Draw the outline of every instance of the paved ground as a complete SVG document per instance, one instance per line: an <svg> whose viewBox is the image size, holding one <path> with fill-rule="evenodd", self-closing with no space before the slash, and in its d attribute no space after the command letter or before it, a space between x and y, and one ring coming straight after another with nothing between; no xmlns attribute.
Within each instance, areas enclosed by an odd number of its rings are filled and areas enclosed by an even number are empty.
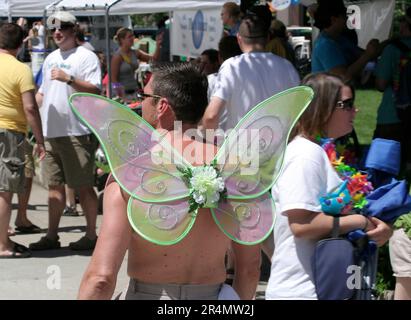
<svg viewBox="0 0 411 320"><path fill-rule="evenodd" d="M71 251L68 247L69 242L76 241L82 236L85 226L85 220L84 216L76 217L63 217L60 224L60 240L62 245L62 249L39 252L33 252L32 258L22 259L0 259L0 299L38 299L42 300L71 299L76 298L82 276L90 260L91 252L80 252ZM43 229L43 233L30 235L16 234L12 239L16 242L26 245L37 240L44 235L47 224L47 191L38 184L33 184L28 215L31 221ZM115 292L118 293L125 288L128 282L126 274L126 257L119 273ZM262 299L264 295L265 282L261 282L257 294L257 299ZM15 210L14 209L11 222L14 227ZM97 226L101 223L102 216L98 216ZM13 202L16 209L16 196Z"/></svg>

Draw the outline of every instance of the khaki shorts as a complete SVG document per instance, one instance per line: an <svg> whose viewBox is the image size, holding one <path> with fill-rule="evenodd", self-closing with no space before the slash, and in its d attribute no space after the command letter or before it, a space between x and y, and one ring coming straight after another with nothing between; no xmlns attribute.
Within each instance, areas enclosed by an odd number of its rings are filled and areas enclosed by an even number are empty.
<svg viewBox="0 0 411 320"><path fill-rule="evenodd" d="M33 178L35 175L35 164L33 154L33 147L28 140L29 139L25 139L24 145L25 159L25 169L24 167L25 177L28 178Z"/></svg>
<svg viewBox="0 0 411 320"><path fill-rule="evenodd" d="M395 277L411 277L411 240L402 229L397 229L399 230L395 230L393 236L390 238L389 243L390 258L393 271Z"/></svg>
<svg viewBox="0 0 411 320"><path fill-rule="evenodd" d="M24 160L24 148L25 134L18 132L5 129L0 129L0 192L22 193L24 190L24 168L25 164Z"/></svg>
<svg viewBox="0 0 411 320"><path fill-rule="evenodd" d="M95 152L98 146L98 142L94 135L85 135L81 136L75 136L51 138L45 140L46 154L43 165L45 178L49 186L57 186L65 184L72 188L87 187L93 187L95 179L94 171L95 163Z"/></svg>
<svg viewBox="0 0 411 320"><path fill-rule="evenodd" d="M127 289L122 292L115 300L217 300L222 284L204 285L189 285L167 284L159 284L143 283L131 278Z"/></svg>

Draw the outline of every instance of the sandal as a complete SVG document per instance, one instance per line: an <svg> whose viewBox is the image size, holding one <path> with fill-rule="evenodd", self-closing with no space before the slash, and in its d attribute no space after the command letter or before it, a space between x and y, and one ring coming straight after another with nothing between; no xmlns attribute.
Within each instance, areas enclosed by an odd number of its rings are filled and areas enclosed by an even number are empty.
<svg viewBox="0 0 411 320"><path fill-rule="evenodd" d="M92 240L85 236L84 236L78 240L79 241L69 243L69 248L72 250L78 251L83 250L90 250L94 249L97 241L97 237L93 240Z"/></svg>
<svg viewBox="0 0 411 320"><path fill-rule="evenodd" d="M66 216L76 217L80 215L79 214L77 210L76 211L76 206L66 206L64 210L63 209L63 214L61 215Z"/></svg>
<svg viewBox="0 0 411 320"><path fill-rule="evenodd" d="M16 226L15 229L17 231L20 233L24 234L28 234L39 233L41 232L41 228L36 225L33 224L29 226Z"/></svg>
<svg viewBox="0 0 411 320"><path fill-rule="evenodd" d="M29 258L31 255L31 253L29 249L21 244L14 243L13 242L14 246L12 250L12 254L10 255L4 256L0 256L0 259L4 259L23 258Z"/></svg>
<svg viewBox="0 0 411 320"><path fill-rule="evenodd" d="M9 237L11 236L15 236L15 230L12 230L14 229L10 226L9 225L8 230L7 232Z"/></svg>
<svg viewBox="0 0 411 320"><path fill-rule="evenodd" d="M28 247L32 250L44 250L59 249L61 246L60 242L59 241L58 242L59 238L58 236L56 240L49 239L47 236L43 236L38 242L32 243Z"/></svg>

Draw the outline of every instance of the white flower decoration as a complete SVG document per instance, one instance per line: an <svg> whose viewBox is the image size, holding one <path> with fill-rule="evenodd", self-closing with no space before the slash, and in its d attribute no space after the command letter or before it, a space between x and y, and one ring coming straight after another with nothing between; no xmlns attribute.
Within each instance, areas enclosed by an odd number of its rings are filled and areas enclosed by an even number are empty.
<svg viewBox="0 0 411 320"><path fill-rule="evenodd" d="M223 178L218 176L217 172L214 167L210 166L203 166L201 167L195 167L192 171L192 176L190 179L190 184L192 191L192 195L195 202L207 208L216 207L218 202L220 198L220 192L224 192L225 186Z"/></svg>

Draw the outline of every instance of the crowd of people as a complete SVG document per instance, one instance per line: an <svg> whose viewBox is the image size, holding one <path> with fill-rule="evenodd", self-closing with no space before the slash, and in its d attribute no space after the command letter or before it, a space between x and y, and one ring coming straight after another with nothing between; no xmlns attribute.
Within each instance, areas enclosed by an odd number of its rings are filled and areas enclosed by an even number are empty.
<svg viewBox="0 0 411 320"><path fill-rule="evenodd" d="M342 1L319 1L314 14L317 27L321 32L312 50L312 74L301 79L295 67L295 57L287 38L284 24L277 20L267 21L267 12L259 10L243 13L235 2L227 2L220 13L225 28L217 48L206 49L198 59L187 63L163 63L153 67L152 74L143 88L139 88L135 76L139 63L160 61L164 32L158 34L156 50L152 55L134 48L134 32L127 28L120 28L114 36L119 48L111 57L111 74L105 75L104 59L89 46L73 15L64 11L52 14L56 23L51 30L57 49L45 57L45 45L42 41L45 28L40 22L35 23L27 40L19 24L3 23L0 27L0 64L3 76L0 81L0 258L28 258L32 251L57 249L61 247L58 232L61 217L68 207L75 211L75 193L87 222L85 235L68 246L73 250L95 250L80 285L78 299L112 299L118 273L127 249L129 285L116 299L218 299L222 292L231 299L253 299L259 282L262 248L271 261L271 270L266 292L266 299L318 299L311 261L317 242L332 235L334 219L324 211L320 200L343 185L343 179L320 142L323 138L335 140L350 133L358 110L355 104L355 81L367 63L379 57L376 72L376 87L385 93L378 111L375 137L398 140L405 150L402 163L405 170L411 170L408 124L411 119L407 111L397 113L392 98L396 67L403 56L401 49L392 42L381 43L371 39L365 50L360 50L346 26L346 9ZM109 177L104 192L103 219L98 238L96 231L98 201L94 188L95 178L94 157L99 143L90 129L70 110L69 97L76 92L101 94L105 91L103 77L110 77L114 94L126 100L140 99L142 118L156 130L171 133L177 130L175 121L181 121L183 130L199 129L200 135L208 129L220 129L224 132L235 127L254 106L276 94L301 85L309 87L314 91L314 98L295 126L285 153L282 172L271 191L277 210L273 233L263 244L242 245L227 237L215 223L210 209L206 207L199 209L196 222L189 234L178 243L168 246L155 245L134 232L127 216L127 205L130 195L113 175ZM28 248L11 240L14 234L10 227L12 195L19 194L19 209L15 223L17 231L31 233L42 231L29 220L26 213L34 171L32 153L42 161L43 172L48 188L48 232ZM411 299L411 262L410 239L402 230L396 230L390 244L393 268L397 278L396 299ZM339 236L360 229L380 247L388 242L393 233L393 225L384 221L359 214L352 214L339 217ZM174 135L171 145L203 155L202 159L213 159L219 145L217 140L179 139ZM411 8L401 20L399 41L411 48ZM15 58L25 41L32 50L32 70ZM227 269L234 269L232 286L226 286ZM38 72L41 63L42 79L37 88L33 78ZM27 135L29 127L35 139L33 151ZM185 159L193 166L204 165L192 159Z"/></svg>

